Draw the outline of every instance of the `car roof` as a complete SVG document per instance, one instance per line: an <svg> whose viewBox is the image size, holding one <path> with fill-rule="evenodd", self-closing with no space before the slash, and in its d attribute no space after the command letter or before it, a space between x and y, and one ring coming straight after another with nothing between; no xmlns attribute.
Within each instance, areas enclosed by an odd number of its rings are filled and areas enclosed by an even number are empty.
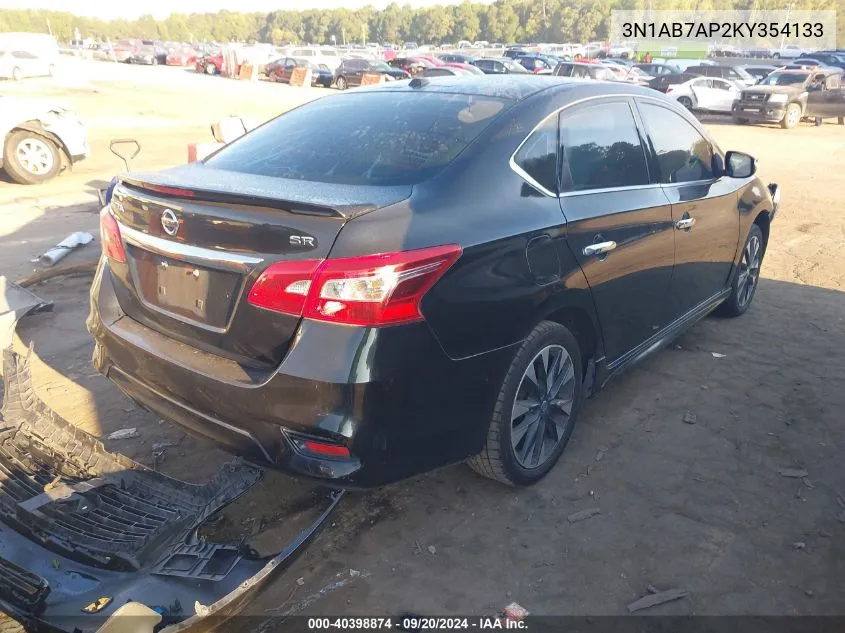
<svg viewBox="0 0 845 633"><path fill-rule="evenodd" d="M384 92L434 92L448 94L461 94L499 98L514 101L519 101L541 92L550 91L575 94L585 90L599 95L604 91L614 94L653 96L654 90L623 82L586 81L549 75L535 75L527 73L523 74L489 75L482 76L470 75L461 75L427 78L420 83L416 80L393 82L355 89L355 94L363 91Z"/></svg>

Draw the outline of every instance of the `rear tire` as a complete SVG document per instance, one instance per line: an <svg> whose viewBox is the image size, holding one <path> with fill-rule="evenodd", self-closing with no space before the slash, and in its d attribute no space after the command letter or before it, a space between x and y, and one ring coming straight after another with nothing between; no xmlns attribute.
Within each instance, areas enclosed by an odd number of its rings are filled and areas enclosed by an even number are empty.
<svg viewBox="0 0 845 633"><path fill-rule="evenodd" d="M583 395L581 353L577 340L567 328L555 322L543 321L532 332L519 348L505 377L494 407L493 415L482 452L467 459L470 467L483 476L514 486L530 485L538 481L549 472L558 460L568 442L575 424ZM554 377L551 387L545 377L546 368Z"/></svg>
<svg viewBox="0 0 845 633"><path fill-rule="evenodd" d="M736 317L745 313L752 303L758 285L760 269L765 252L765 248L762 231L757 224L753 224L750 230L744 246L740 264L733 279L731 293L725 301L719 306L716 313L723 316Z"/></svg>
<svg viewBox="0 0 845 633"><path fill-rule="evenodd" d="M337 78L336 83L336 88L339 90L343 90L347 89L348 85L347 80L342 76L341 76Z"/></svg>
<svg viewBox="0 0 845 633"><path fill-rule="evenodd" d="M781 127L785 129L790 129L794 128L799 124L801 117L801 106L796 103L790 103L787 107L784 117L781 122Z"/></svg>

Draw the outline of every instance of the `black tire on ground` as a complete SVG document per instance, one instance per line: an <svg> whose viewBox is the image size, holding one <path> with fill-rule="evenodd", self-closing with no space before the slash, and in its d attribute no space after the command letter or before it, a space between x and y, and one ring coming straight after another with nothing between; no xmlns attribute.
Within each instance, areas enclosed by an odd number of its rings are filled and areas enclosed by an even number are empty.
<svg viewBox="0 0 845 633"><path fill-rule="evenodd" d="M337 78L336 83L336 88L339 90L345 90L348 86L347 80L342 76L341 76Z"/></svg>
<svg viewBox="0 0 845 633"><path fill-rule="evenodd" d="M13 80L16 81L20 81L22 78L22 72L20 68L18 67L14 67L11 74Z"/></svg>
<svg viewBox="0 0 845 633"><path fill-rule="evenodd" d="M691 110L693 106L692 100L688 97L684 96L682 96L678 98L678 102L687 109Z"/></svg>
<svg viewBox="0 0 845 633"><path fill-rule="evenodd" d="M742 125L749 123L749 119L742 117L733 117L733 119L734 123Z"/></svg>
<svg viewBox="0 0 845 633"><path fill-rule="evenodd" d="M29 131L23 130L16 130L9 135L3 149L3 167L9 176L15 181L21 184L37 184L48 181L57 175L61 168L61 151L52 140ZM50 153L52 161L51 166L42 173L34 173L22 164L18 156L17 148L28 139L36 141Z"/></svg>
<svg viewBox="0 0 845 633"><path fill-rule="evenodd" d="M216 65L211 63L209 63L205 65L205 73L209 75L213 75L217 74L218 71Z"/></svg>
<svg viewBox="0 0 845 633"><path fill-rule="evenodd" d="M731 286L731 293L715 312L720 316L736 317L745 313L752 303L757 287L760 269L765 253L765 246L762 231L757 224L753 224L746 239L743 249L743 253ZM748 271L748 258L752 260L752 271ZM747 286L749 273L752 277L750 290ZM753 262L754 256L758 256L755 270Z"/></svg>
<svg viewBox="0 0 845 633"><path fill-rule="evenodd" d="M781 122L781 127L785 129L791 129L797 126L801 119L801 106L797 103L790 103L787 107L783 118Z"/></svg>
<svg viewBox="0 0 845 633"><path fill-rule="evenodd" d="M566 446L576 422L582 398L582 369L581 352L575 336L563 325L549 321L542 321L532 332L519 348L506 375L495 404L493 414L482 451L468 459L469 466L479 474L506 484L520 486L533 484L547 474L557 461ZM571 360L573 372L573 387L570 412L565 428L557 440L557 444L544 461L529 470L520 464L511 440L513 412L519 390L528 367L541 351L550 345L563 347Z"/></svg>

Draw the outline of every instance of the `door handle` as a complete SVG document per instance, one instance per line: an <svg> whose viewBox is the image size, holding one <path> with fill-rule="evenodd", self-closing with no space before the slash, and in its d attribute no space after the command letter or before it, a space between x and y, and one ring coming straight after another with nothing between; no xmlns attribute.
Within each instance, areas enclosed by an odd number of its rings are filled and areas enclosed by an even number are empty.
<svg viewBox="0 0 845 633"><path fill-rule="evenodd" d="M606 241L588 245L583 250L584 256L593 256L607 253L615 249L617 245L615 241Z"/></svg>
<svg viewBox="0 0 845 633"><path fill-rule="evenodd" d="M690 217L686 217L688 218L683 218L677 221L675 225L678 230L687 230L691 229L694 225L697 219Z"/></svg>

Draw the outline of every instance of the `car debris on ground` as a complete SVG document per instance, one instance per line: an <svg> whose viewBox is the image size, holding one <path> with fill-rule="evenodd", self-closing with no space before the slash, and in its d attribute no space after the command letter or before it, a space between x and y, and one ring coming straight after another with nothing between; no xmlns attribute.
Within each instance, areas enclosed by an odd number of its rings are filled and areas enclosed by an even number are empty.
<svg viewBox="0 0 845 633"><path fill-rule="evenodd" d="M638 611L649 608L672 601L683 599L689 595L688 591L677 589L672 589L655 593L651 593L627 605L628 611L632 613Z"/></svg>
<svg viewBox="0 0 845 633"><path fill-rule="evenodd" d="M47 267L53 266L63 259L73 250L91 243L94 239L92 234L84 231L78 231L71 234L52 248L33 260L33 261Z"/></svg>
<svg viewBox="0 0 845 633"><path fill-rule="evenodd" d="M600 508L590 508L570 514L567 518L568 522L572 524L588 519L596 515L600 514Z"/></svg>

